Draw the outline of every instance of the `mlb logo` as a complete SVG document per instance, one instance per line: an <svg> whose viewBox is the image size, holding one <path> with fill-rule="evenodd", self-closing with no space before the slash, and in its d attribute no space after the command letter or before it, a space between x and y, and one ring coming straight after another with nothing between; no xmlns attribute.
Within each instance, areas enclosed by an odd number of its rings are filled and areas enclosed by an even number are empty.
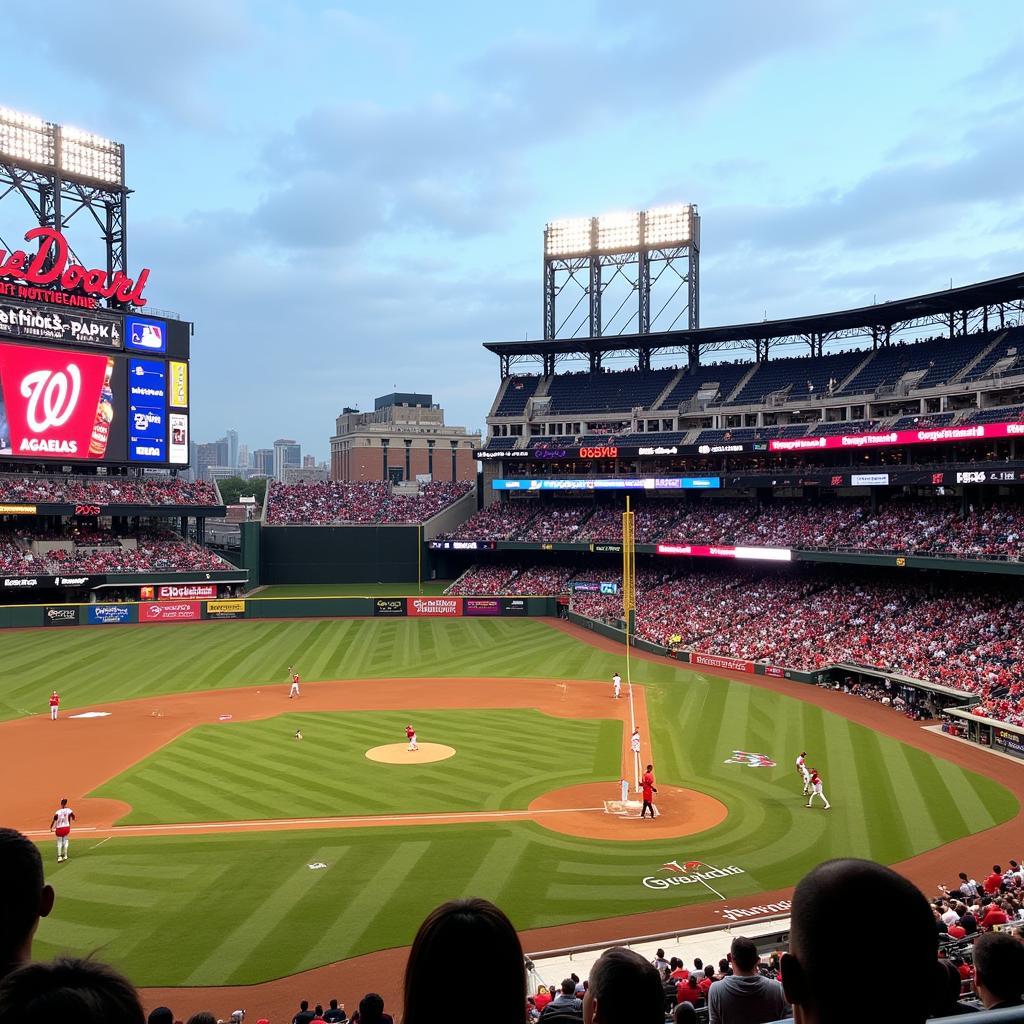
<svg viewBox="0 0 1024 1024"><path fill-rule="evenodd" d="M163 330L159 325L135 323L133 327L131 338L134 347L155 350L162 350L164 346Z"/></svg>
<svg viewBox="0 0 1024 1024"><path fill-rule="evenodd" d="M166 352L166 324L162 321L130 316L126 318L126 345L129 350L151 352Z"/></svg>

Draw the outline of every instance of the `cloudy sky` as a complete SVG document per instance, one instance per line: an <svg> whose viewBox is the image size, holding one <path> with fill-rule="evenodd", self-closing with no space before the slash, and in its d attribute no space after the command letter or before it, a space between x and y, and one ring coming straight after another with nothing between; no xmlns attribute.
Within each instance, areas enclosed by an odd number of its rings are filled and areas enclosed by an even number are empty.
<svg viewBox="0 0 1024 1024"><path fill-rule="evenodd" d="M498 384L498 367L481 342L541 334L542 229L546 220L681 201L698 203L703 220L702 325L816 312L960 284L1024 270L1024 31L1018 3L843 0L650 0L642 4L576 0L516 3L295 0L94 0L62 21L22 6L6 12L2 104L124 141L131 188L129 264L151 267L150 303L193 320L194 438L208 441L233 426L253 449L288 435L325 459L336 413L394 389L432 392L454 422L481 427Z"/></svg>

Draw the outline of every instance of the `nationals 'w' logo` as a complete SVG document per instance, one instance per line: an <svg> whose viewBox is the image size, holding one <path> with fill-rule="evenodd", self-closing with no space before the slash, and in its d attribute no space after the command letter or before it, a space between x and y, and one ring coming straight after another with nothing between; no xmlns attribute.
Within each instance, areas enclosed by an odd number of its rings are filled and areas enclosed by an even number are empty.
<svg viewBox="0 0 1024 1024"><path fill-rule="evenodd" d="M726 759L723 763L730 764L735 763L755 767L776 767L776 762L765 754L734 750L731 757Z"/></svg>
<svg viewBox="0 0 1024 1024"><path fill-rule="evenodd" d="M69 362L67 372L42 369L26 374L21 383L20 389L22 396L28 399L26 417L29 428L37 434L50 428L63 426L71 416L77 404L81 386L81 373L77 365Z"/></svg>

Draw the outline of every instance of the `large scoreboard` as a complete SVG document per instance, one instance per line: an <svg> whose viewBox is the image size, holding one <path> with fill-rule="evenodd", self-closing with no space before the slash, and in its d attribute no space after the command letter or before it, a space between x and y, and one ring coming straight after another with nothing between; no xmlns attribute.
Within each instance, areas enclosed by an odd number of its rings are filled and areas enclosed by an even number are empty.
<svg viewBox="0 0 1024 1024"><path fill-rule="evenodd" d="M140 465L169 468L183 468L189 463L189 322L100 308L80 309L45 302L27 302L4 296L0 288L0 458L69 463Z"/></svg>

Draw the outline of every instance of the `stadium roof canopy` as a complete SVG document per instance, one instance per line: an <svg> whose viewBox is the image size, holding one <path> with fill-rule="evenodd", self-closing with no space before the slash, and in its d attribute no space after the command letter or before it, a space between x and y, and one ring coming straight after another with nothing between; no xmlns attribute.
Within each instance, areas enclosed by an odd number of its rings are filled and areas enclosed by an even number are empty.
<svg viewBox="0 0 1024 1024"><path fill-rule="evenodd" d="M810 346L810 355L822 355L825 346L836 339L871 338L874 345L887 344L900 330L931 325L941 326L950 337L1002 326L1008 316L1024 323L1024 273L899 300L822 314L742 324L643 334L626 334L598 337L579 337L484 343L485 348L502 358L502 376L507 375L512 364L526 358L543 361L545 373L552 373L559 357L588 356L593 370L599 368L603 354L636 354L641 368L649 368L651 352L686 353L691 362L699 362L701 353L729 349L751 349L759 360L767 357L771 348L802 342Z"/></svg>

